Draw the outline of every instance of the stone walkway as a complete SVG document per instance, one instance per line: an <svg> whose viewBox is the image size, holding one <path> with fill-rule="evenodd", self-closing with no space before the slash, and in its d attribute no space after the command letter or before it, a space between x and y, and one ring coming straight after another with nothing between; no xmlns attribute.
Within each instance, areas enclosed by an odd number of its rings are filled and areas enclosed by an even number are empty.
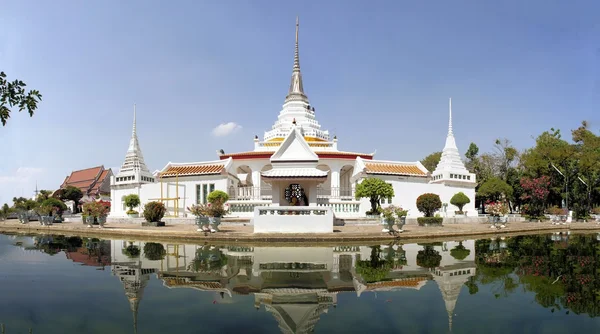
<svg viewBox="0 0 600 334"><path fill-rule="evenodd" d="M49 226L42 226L37 222L22 224L15 220L8 220L0 223L0 232L9 233L27 233L35 234L46 233L114 238L127 237L127 239L156 240L166 241L175 239L193 242L199 242L256 243L270 243L274 242L293 243L319 243L326 242L333 243L366 242L404 240L415 242L419 240L453 240L488 237L495 235L510 235L567 231L574 233L585 233L600 232L600 224L594 223L575 223L557 226L550 223L531 223L527 222L509 223L506 228L497 230L491 229L489 224L448 224L441 227L423 227L416 225L406 225L403 233L396 234L382 233L382 225L351 225L334 227L334 233L324 234L253 234L253 225L234 224L222 226L221 231L216 233L196 232L196 225L168 225L164 227L143 227L137 224L117 223L111 223L100 229L96 224L92 229L81 223L68 222Z"/></svg>

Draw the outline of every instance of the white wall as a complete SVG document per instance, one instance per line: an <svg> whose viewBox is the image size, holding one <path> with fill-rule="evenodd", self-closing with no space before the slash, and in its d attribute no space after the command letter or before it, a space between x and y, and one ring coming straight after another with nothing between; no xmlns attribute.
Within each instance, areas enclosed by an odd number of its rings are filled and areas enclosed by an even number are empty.
<svg viewBox="0 0 600 334"><path fill-rule="evenodd" d="M399 206L408 211L408 217L421 217L424 215L416 208L416 199L421 195L425 193L433 193L439 195L442 203L448 203L447 214L450 218L454 216L454 211L458 211L458 208L449 203L452 196L461 191L470 198L471 202L464 207L462 211L467 211L467 216L477 216L477 212L475 208L475 188L467 187L450 186L442 184L430 184L426 178L387 176L377 176L377 177L393 185L394 191L394 196L392 199L392 205ZM363 213L371 209L370 203L368 198L362 198L360 212ZM382 208L388 205L386 199L386 204L382 204ZM443 216L443 207L439 213Z"/></svg>
<svg viewBox="0 0 600 334"><path fill-rule="evenodd" d="M253 217L254 233L332 233L334 217L331 208L325 207L287 207L283 206L276 209L281 210L326 210L326 215L282 215L274 214L260 215L258 211L265 208L255 208Z"/></svg>
<svg viewBox="0 0 600 334"><path fill-rule="evenodd" d="M163 198L172 198L179 197L179 216L181 217L185 214L186 208L196 203L197 199L196 189L196 185L209 184L215 184L215 190L220 190L227 192L230 180L226 175L211 175L209 176L179 177L178 184L176 183L174 178L163 179L162 186ZM123 209L122 197L131 194L136 194L140 197L141 205L136 210L141 213L145 204L151 201L157 201L161 196L161 182L150 183L127 186L117 186L112 189L111 217L126 217L127 208ZM175 208L173 199L164 202L169 214L173 214Z"/></svg>

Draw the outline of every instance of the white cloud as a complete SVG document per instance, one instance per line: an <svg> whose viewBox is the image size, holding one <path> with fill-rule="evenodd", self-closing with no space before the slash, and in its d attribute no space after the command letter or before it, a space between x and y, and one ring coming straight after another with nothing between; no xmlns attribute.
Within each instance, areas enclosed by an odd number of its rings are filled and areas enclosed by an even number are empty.
<svg viewBox="0 0 600 334"><path fill-rule="evenodd" d="M229 122L227 123L223 123L214 128L212 132L213 135L219 137L226 136L231 134L241 129L243 127L234 122Z"/></svg>
<svg viewBox="0 0 600 334"><path fill-rule="evenodd" d="M30 181L33 177L42 173L44 169L33 167L19 167L15 172L6 174L0 174L0 184L5 183L24 183Z"/></svg>

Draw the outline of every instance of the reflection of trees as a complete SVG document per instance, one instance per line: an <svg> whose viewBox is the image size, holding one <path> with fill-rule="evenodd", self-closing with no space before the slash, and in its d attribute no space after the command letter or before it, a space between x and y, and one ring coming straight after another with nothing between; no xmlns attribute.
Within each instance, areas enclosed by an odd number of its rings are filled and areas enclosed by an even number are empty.
<svg viewBox="0 0 600 334"><path fill-rule="evenodd" d="M135 245L131 242L130 243L127 247L122 250L123 255L125 255L129 258L138 258L140 254L140 250L139 246Z"/></svg>
<svg viewBox="0 0 600 334"><path fill-rule="evenodd" d="M63 250L70 252L76 250L77 248L82 246L83 242L80 237L68 237L60 235L55 236L42 236L36 239L35 247L45 253L50 255L54 255L58 253Z"/></svg>
<svg viewBox="0 0 600 334"><path fill-rule="evenodd" d="M470 291L476 283L496 285L495 290L496 295L507 295L513 292L517 286L517 280L525 290L535 293L535 301L546 308L557 309L568 309L578 314L586 313L592 316L600 316L600 244L593 235L578 235L560 238L554 241L549 236L523 236L510 238L506 240L505 248L495 246L494 240L476 240L476 251L477 275L473 282L468 282Z"/></svg>
<svg viewBox="0 0 600 334"><path fill-rule="evenodd" d="M439 267L441 262L442 256L433 248L433 244L423 244L424 249L418 252L416 261L418 266L425 268L434 268Z"/></svg>
<svg viewBox="0 0 600 334"><path fill-rule="evenodd" d="M204 271L218 270L227 264L228 260L226 256L222 252L219 248L212 246L200 246L196 251L195 257L190 265L190 269L195 272Z"/></svg>
<svg viewBox="0 0 600 334"><path fill-rule="evenodd" d="M356 272L368 283L376 282L380 281L384 281L391 270L394 264L393 260L394 256L391 251L388 250L393 247L388 247L387 255L391 254L391 258L381 259L381 246L372 246L370 256L368 260L361 260L357 261L356 266Z"/></svg>
<svg viewBox="0 0 600 334"><path fill-rule="evenodd" d="M463 246L462 241L450 251L451 256L457 260L461 261L465 259L470 253L470 250Z"/></svg>
<svg viewBox="0 0 600 334"><path fill-rule="evenodd" d="M164 258L166 254L166 251L163 245L159 243L150 242L146 242L143 249L144 250L144 254L147 259L153 261L165 259Z"/></svg>

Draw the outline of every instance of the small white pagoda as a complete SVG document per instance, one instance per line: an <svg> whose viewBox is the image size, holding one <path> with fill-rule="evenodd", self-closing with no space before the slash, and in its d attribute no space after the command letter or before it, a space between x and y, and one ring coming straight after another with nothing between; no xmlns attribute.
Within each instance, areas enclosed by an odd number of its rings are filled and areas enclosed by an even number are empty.
<svg viewBox="0 0 600 334"><path fill-rule="evenodd" d="M296 34L291 82L281 110L271 129L265 132L262 141L255 135L253 150L233 153L218 151L218 160L199 162L169 163L152 175L148 175L137 140L135 124L130 146L122 169L112 182L112 217L125 217L126 207L117 204L126 194L138 193L143 204L151 200L159 200L166 204L169 216L184 217L188 215L186 208L197 203L206 203L209 192L218 189L229 193L230 216L254 220L256 232L331 232L334 218L362 217L370 207L368 199L355 199L355 186L365 178L372 177L383 179L394 187L395 197L383 200L382 207L392 204L409 210L409 217L421 216L416 207L416 198L424 193L437 193L446 204L456 192L464 192L472 201L463 210L475 216L475 175L466 170L456 145L452 125L452 111L450 106L449 129L441 161L433 174L418 161L410 162L375 160L373 154L339 150L337 136L331 139L328 131L322 129L316 117L316 108L310 102L304 88L300 66L298 33L300 24L296 20ZM309 215L311 221L322 220L318 225L309 226L304 222L289 223ZM449 205L447 211L449 217L457 209ZM132 172L132 167L139 166L139 175ZM264 219L272 222L265 225L256 222Z"/></svg>

